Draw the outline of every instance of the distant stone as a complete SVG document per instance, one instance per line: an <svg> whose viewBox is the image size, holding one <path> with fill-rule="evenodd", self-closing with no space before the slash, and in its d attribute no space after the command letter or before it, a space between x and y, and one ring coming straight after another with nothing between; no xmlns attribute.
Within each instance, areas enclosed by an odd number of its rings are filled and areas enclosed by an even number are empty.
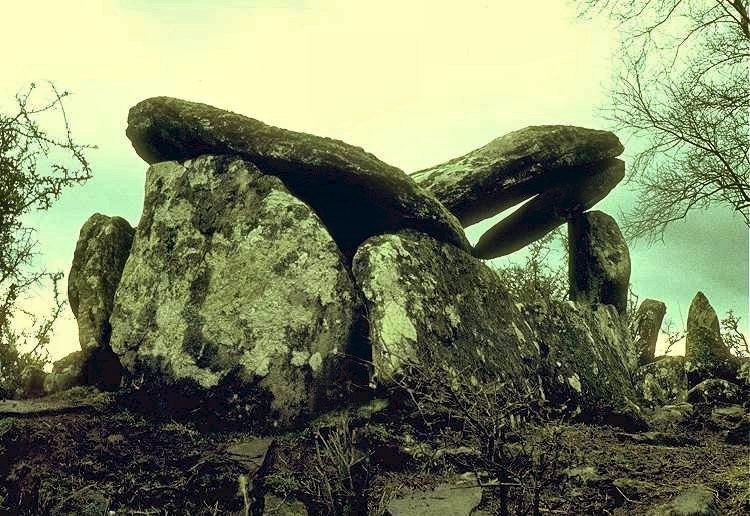
<svg viewBox="0 0 750 516"><path fill-rule="evenodd" d="M45 394L44 389L44 385L46 377L46 373L40 368L34 367L25 372L23 378L23 387L22 398L34 398L42 396Z"/></svg>
<svg viewBox="0 0 750 516"><path fill-rule="evenodd" d="M252 162L264 173L281 178L291 193L312 207L317 213L346 256L351 257L359 244L371 236L411 227L466 250L471 249L460 223L434 196L419 186L405 173L359 148L337 140L276 128L250 118L202 104L166 97L154 97L141 102L129 110L127 134L137 153L148 163L171 160L182 161L206 154L239 156Z"/></svg>
<svg viewBox="0 0 750 516"><path fill-rule="evenodd" d="M686 401L673 404L660 406L656 407L651 415L647 419L651 427L656 429L671 430L684 425L693 419L694 411L694 406Z"/></svg>
<svg viewBox="0 0 750 516"><path fill-rule="evenodd" d="M503 219L481 236L474 249L474 255L483 259L490 259L512 253L541 238L570 219L591 208L608 194L624 177L624 163L615 158L588 166L581 166L577 175L564 184L545 191L527 202L507 217Z"/></svg>
<svg viewBox="0 0 750 516"><path fill-rule="evenodd" d="M613 307L600 305L594 309L566 303L550 303L550 307L524 306L514 301L496 273L480 260L422 234L407 232L373 237L360 247L353 261L354 276L366 299L375 381L387 384L403 372L406 365L416 362L428 368L443 367L447 375L458 374L463 382L506 382L518 396L543 396L550 402L599 417L604 417L603 407L614 405L624 410L635 396L627 364L632 343L627 331Z"/></svg>
<svg viewBox="0 0 750 516"><path fill-rule="evenodd" d="M636 336L634 345L638 358L639 365L644 365L654 361L656 345L663 319L666 313L666 305L661 301L650 299L644 299L639 306L632 324L632 331Z"/></svg>
<svg viewBox="0 0 750 516"><path fill-rule="evenodd" d="M126 220L120 217L110 217L97 213L89 218L81 229L72 264L68 282L68 296L71 308L77 320L79 332L79 343L84 354L80 357L84 384L93 385L110 390L117 388L121 380L121 368L109 345L111 330L109 319L112 311L115 293L120 281L122 271L129 256L133 238L134 230Z"/></svg>
<svg viewBox="0 0 750 516"><path fill-rule="evenodd" d="M716 500L716 494L705 486L690 486L669 502L655 508L648 512L648 516L719 516Z"/></svg>
<svg viewBox="0 0 750 516"><path fill-rule="evenodd" d="M688 313L685 357L686 361L685 365L688 381L688 386L692 387L708 378L721 378L732 381L736 378L738 362L731 354L725 345L721 336L719 320L715 311L703 293L698 291L692 302Z"/></svg>
<svg viewBox="0 0 750 516"><path fill-rule="evenodd" d="M204 156L181 164L168 161L151 166L147 174L144 210L115 300L112 318L112 349L119 355L131 385L154 385L161 398L175 397L174 406L187 406L200 398L230 403L249 418L248 428L288 424L311 411L346 383L341 365L341 353L350 353L349 342L360 301L339 250L317 215L304 203L292 196L277 177L263 175L252 163L227 157Z"/></svg>
<svg viewBox="0 0 750 516"><path fill-rule="evenodd" d="M636 376L636 383L643 399L652 405L662 405L685 399L687 388L687 379L685 371L685 359L681 356L667 356L638 368Z"/></svg>
<svg viewBox="0 0 750 516"><path fill-rule="evenodd" d="M725 380L716 378L710 378L699 383L687 391L687 401L691 403L704 403L716 405L719 404L735 404L741 402L740 390L738 386Z"/></svg>
<svg viewBox="0 0 750 516"><path fill-rule="evenodd" d="M58 361L54 362L52 370L45 378L44 387L45 394L50 394L63 391L86 383L85 369L86 361L88 354L81 350L69 354Z"/></svg>
<svg viewBox="0 0 750 516"><path fill-rule="evenodd" d="M747 416L746 410L740 405L734 405L722 406L714 408L711 412L710 419L711 423L718 429L723 430L733 429L740 421Z"/></svg>
<svg viewBox="0 0 750 516"><path fill-rule="evenodd" d="M623 147L617 137L610 132L570 126L549 125L528 127L507 134L465 155L447 162L412 174L417 183L430 191L466 226L470 225L492 216L538 193L544 192L551 188L577 181L580 177L599 171L601 163L622 153Z"/></svg>
<svg viewBox="0 0 750 516"><path fill-rule="evenodd" d="M626 313L631 266L628 247L616 222L611 216L599 211L590 211L571 219L568 224L570 298L574 301L589 304L603 303L613 305L621 315Z"/></svg>

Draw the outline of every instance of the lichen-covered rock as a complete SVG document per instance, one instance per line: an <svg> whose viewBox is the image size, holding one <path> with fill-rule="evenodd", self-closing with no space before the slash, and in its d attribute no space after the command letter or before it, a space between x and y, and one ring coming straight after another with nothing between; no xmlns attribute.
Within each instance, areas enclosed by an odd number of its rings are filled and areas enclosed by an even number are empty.
<svg viewBox="0 0 750 516"><path fill-rule="evenodd" d="M735 404L741 402L740 397L740 390L737 385L722 379L714 378L710 378L699 383L687 391L686 397L688 402L693 403L704 403L716 405L722 404L727 405Z"/></svg>
<svg viewBox="0 0 750 516"><path fill-rule="evenodd" d="M687 379L685 371L685 359L681 356L667 356L648 364L639 367L636 377L636 382L642 399L653 405L662 405L685 399L687 388Z"/></svg>
<svg viewBox="0 0 750 516"><path fill-rule="evenodd" d="M415 360L428 365L439 361L457 372L470 375L469 381L503 380L514 386L518 393L534 393L558 404L585 411L608 405L626 406L635 396L627 366L631 341L615 309L602 305L592 309L568 303L551 303L546 307L516 305L497 275L482 262L455 248L418 233L407 231L370 238L358 251L353 262L354 275L366 298L375 377L378 382L387 383L400 374L405 363Z"/></svg>
<svg viewBox="0 0 750 516"><path fill-rule="evenodd" d="M568 221L569 272L570 298L575 301L591 304L602 303L615 306L619 313L624 315L626 311L631 265L628 247L616 222L612 217L600 211L589 211Z"/></svg>
<svg viewBox="0 0 750 516"><path fill-rule="evenodd" d="M597 170L598 167L580 167L613 158L621 154L624 149L617 137L609 132L578 127L557 125L532 126L509 133L467 154L444 163L412 174L417 183L431 191L466 226L476 223L543 191L563 184Z"/></svg>
<svg viewBox="0 0 750 516"><path fill-rule="evenodd" d="M710 378L719 378L731 381L735 380L739 363L737 358L733 356L725 345L721 336L719 319L715 311L703 293L698 291L692 302L688 312L685 357L686 361L685 365L688 381L688 386L692 387L704 380Z"/></svg>
<svg viewBox="0 0 750 516"><path fill-rule="evenodd" d="M46 394L50 394L63 391L78 386L85 384L85 367L87 354L83 349L69 354L54 363L51 372L47 374L44 383L44 390Z"/></svg>
<svg viewBox="0 0 750 516"><path fill-rule="evenodd" d="M285 424L310 411L345 379L340 367L340 352L347 352L359 300L338 248L315 213L308 206L291 195L278 178L264 175L251 163L228 157L204 156L184 163L164 162L149 167L143 215L137 229L130 258L123 273L112 317L112 347L128 371L130 383L165 381L169 393L184 388L230 396L254 418L254 424Z"/></svg>
<svg viewBox="0 0 750 516"><path fill-rule="evenodd" d="M632 333L636 335L634 345L638 358L639 365L644 365L654 361L656 345L662 322L666 312L666 305L661 301L650 299L644 299L638 307L631 329Z"/></svg>
<svg viewBox="0 0 750 516"><path fill-rule="evenodd" d="M416 229L467 250L470 246L458 221L432 194L420 187L404 172L383 162L362 149L337 140L272 127L256 120L206 105L167 97L156 97L140 102L129 111L127 133L137 153L149 163L170 160L182 161L204 154L223 154L240 156L253 162L263 173L278 176L295 196L307 203L317 212L345 255L351 257L359 244L370 236L406 228Z"/></svg>
<svg viewBox="0 0 750 516"><path fill-rule="evenodd" d="M134 230L126 220L120 217L111 217L96 213L90 217L82 227L76 247L68 281L68 296L71 309L76 317L79 333L79 342L83 353L80 357L84 384L93 385L107 389L113 389L120 385L121 378L121 369L109 346L111 328L109 320L113 307L115 293L120 281L122 271L129 256L133 238Z"/></svg>
<svg viewBox="0 0 750 516"><path fill-rule="evenodd" d="M591 208L602 199L624 178L625 164L616 158L599 163L581 168L585 172L571 179L563 185L546 190L530 200L507 217L503 219L482 235L474 248L473 254L479 258L490 259L512 253L541 238L571 218ZM592 166L596 169L588 171Z"/></svg>

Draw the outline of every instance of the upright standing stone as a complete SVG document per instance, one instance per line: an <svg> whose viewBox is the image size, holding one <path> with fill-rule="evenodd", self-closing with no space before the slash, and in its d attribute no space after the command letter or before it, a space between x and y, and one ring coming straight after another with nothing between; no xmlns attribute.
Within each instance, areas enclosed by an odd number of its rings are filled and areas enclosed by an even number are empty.
<svg viewBox="0 0 750 516"><path fill-rule="evenodd" d="M639 359L638 361L639 365L644 365L653 361L655 357L655 349L663 319L666 313L666 305L661 301L650 299L645 299L638 308L633 324L632 331L635 336L635 349Z"/></svg>
<svg viewBox="0 0 750 516"><path fill-rule="evenodd" d="M685 363L689 389L707 378L719 378L731 381L735 380L739 361L733 357L725 345L721 336L719 319L715 311L703 293L698 292L690 305L687 322L686 348L685 353L686 365Z"/></svg>
<svg viewBox="0 0 750 516"><path fill-rule="evenodd" d="M111 328L109 319L113 308L115 293L120 281L125 264L129 256L134 234L134 230L126 220L120 217L109 217L98 213L91 216L81 229L72 264L68 282L68 296L71 308L77 320L79 331L79 342L83 353L76 362L82 365L81 378L83 383L106 388L116 388L120 382L121 372L119 364L109 346Z"/></svg>
<svg viewBox="0 0 750 516"><path fill-rule="evenodd" d="M160 395L178 407L208 399L231 404L248 417L248 425L263 428L287 424L317 408L329 393L328 389L343 391L342 354L351 351L347 348L360 301L338 247L311 208L291 195L278 178L262 174L253 164L236 158L205 156L183 163L163 162L149 167L143 213L116 297L112 321L112 348L120 357L131 382L157 385Z"/></svg>
<svg viewBox="0 0 750 516"><path fill-rule="evenodd" d="M620 314L626 313L631 264L627 245L618 226L612 217L600 211L591 211L583 214L571 220L568 225L569 249L569 279L571 300L591 304L600 303L614 305Z"/></svg>

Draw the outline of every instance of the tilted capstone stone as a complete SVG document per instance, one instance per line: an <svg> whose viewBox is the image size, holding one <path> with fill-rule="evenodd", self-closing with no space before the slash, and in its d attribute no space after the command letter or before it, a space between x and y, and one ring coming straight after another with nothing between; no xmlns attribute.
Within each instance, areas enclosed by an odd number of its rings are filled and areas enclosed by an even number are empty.
<svg viewBox="0 0 750 516"><path fill-rule="evenodd" d="M500 221L482 235L474 248L474 255L483 259L490 259L512 253L541 238L561 225L592 207L601 200L624 178L625 164L617 159L612 159L597 165L595 171L586 171L584 165L567 183L544 192L531 199L511 214Z"/></svg>
<svg viewBox="0 0 750 516"><path fill-rule="evenodd" d="M220 399L246 414L249 427L285 426L314 411L343 388L346 377L341 354L353 352L348 348L360 302L341 253L314 210L290 194L279 178L263 174L251 163L231 157L204 156L181 163L172 161L154 164L148 169L143 213L117 293L112 318L112 347L126 369L129 385L154 384L160 397L176 400L173 405L194 403L202 399Z"/></svg>
<svg viewBox="0 0 750 516"><path fill-rule="evenodd" d="M611 216L599 211L590 211L571 219L568 224L569 262L569 279L570 297L573 301L591 304L600 303L614 305L621 315L626 314L631 265L628 247L616 222Z"/></svg>
<svg viewBox="0 0 750 516"><path fill-rule="evenodd" d="M436 166L412 173L412 177L422 186L431 192L467 226L488 218L532 196L566 184L576 177L580 176L583 168L584 173L595 173L608 165L609 159L620 155L624 149L617 137L610 132L579 127L559 125L529 126L507 134L465 155Z"/></svg>
<svg viewBox="0 0 750 516"><path fill-rule="evenodd" d="M320 217L344 254L350 258L359 244L371 236L411 228L421 231L465 250L471 248L457 219L430 193L416 184L413 179L397 168L387 164L362 149L337 140L276 128L250 118L202 104L166 97L156 97L140 102L129 111L127 133L137 153L148 163L173 160L182 161L204 154L235 155L252 162L262 173L280 177L290 192L313 208Z"/></svg>

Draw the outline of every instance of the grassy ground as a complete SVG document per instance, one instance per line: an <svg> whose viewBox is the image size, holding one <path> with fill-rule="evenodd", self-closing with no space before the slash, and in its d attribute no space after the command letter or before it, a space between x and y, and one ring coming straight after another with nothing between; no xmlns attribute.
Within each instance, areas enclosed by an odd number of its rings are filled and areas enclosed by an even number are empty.
<svg viewBox="0 0 750 516"><path fill-rule="evenodd" d="M30 414L7 414L0 419L0 513L5 514L181 514L231 514L262 513L263 500L272 492L279 500L301 500L312 514L353 514L382 513L392 498L470 473L484 482L482 507L491 513L498 509L500 489L481 457L481 446L455 422L425 426L414 415L377 400L366 407L325 415L301 430L274 437L265 459L253 464L234 451L242 443L258 443L257 439L241 432L201 431L189 423L150 419L121 407L119 403L83 391L66 399L51 400L45 410ZM645 514L653 506L671 499L685 487L701 484L714 491L719 501L719 514L746 514L750 507L750 447L727 444L708 411L697 411L685 420L654 434L629 434L612 427L557 422L523 426L505 445L522 484L509 489L511 511L527 508L536 491L543 514Z"/></svg>

